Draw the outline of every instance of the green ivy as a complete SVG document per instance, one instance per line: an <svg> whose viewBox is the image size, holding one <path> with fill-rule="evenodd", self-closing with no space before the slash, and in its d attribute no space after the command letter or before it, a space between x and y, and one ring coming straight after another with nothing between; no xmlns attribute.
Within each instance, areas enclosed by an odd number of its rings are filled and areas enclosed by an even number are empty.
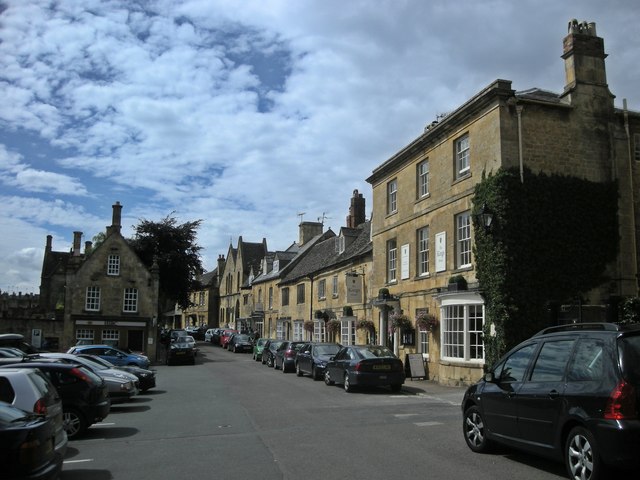
<svg viewBox="0 0 640 480"><path fill-rule="evenodd" d="M618 229L617 212L618 190L616 182L597 183L569 176L537 174L525 169L523 183L518 169L501 169L494 174L483 178L475 189L473 216L474 220L476 273L486 306L486 318L484 336L486 366L490 366L509 349L551 323L548 306L569 301L603 283L606 265L615 259L618 252ZM489 230L477 224L476 216L484 205L493 215L493 222Z"/></svg>

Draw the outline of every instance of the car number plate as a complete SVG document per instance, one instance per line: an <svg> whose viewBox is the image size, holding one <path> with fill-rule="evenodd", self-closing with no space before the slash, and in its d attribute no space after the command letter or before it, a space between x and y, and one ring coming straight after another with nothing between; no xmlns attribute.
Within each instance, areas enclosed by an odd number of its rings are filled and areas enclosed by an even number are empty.
<svg viewBox="0 0 640 480"><path fill-rule="evenodd" d="M178 351L177 353L176 351L176 355L185 355L186 352L182 351Z"/></svg>
<svg viewBox="0 0 640 480"><path fill-rule="evenodd" d="M384 371L390 370L390 365L386 365L382 364L384 365L375 365L373 366L373 370L386 370Z"/></svg>
<svg viewBox="0 0 640 480"><path fill-rule="evenodd" d="M379 375L378 379L379 378L381 380L386 380L387 378L387 376L385 375Z"/></svg>

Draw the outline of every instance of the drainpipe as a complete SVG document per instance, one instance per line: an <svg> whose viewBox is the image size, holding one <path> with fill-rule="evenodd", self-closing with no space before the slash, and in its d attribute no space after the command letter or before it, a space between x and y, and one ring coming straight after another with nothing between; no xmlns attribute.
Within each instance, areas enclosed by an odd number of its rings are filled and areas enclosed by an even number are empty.
<svg viewBox="0 0 640 480"><path fill-rule="evenodd" d="M633 175L633 167L631 139L629 124L627 104L627 98L623 99L624 123L625 131L627 136L628 144L628 160L629 172L628 176L629 180L630 196L631 216L632 226L631 230L632 234L631 236L632 242L632 264L635 271L634 277L636 283L635 287L637 296L638 292L637 253L636 235L635 234L636 230L635 226L636 222L635 207L635 201Z"/></svg>
<svg viewBox="0 0 640 480"><path fill-rule="evenodd" d="M517 105L516 108L518 127L518 133L519 155L519 161L520 175L521 183L524 183L523 168L523 158L522 135L522 116L521 116L523 109L523 105Z"/></svg>

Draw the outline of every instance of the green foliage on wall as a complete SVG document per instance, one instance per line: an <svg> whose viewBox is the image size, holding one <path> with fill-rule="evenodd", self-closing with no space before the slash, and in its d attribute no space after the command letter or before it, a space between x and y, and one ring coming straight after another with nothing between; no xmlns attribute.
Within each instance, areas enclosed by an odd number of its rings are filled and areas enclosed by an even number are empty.
<svg viewBox="0 0 640 480"><path fill-rule="evenodd" d="M616 182L597 183L569 176L534 174L526 169L522 183L518 169L500 169L496 174L486 177L476 186L472 216L474 220L476 274L485 300L486 318L484 335L486 364L488 368L506 351L552 322L548 312L550 305L569 300L603 283L606 265L615 259L618 251L618 230L617 211L618 191ZM493 215L493 222L489 230L477 224L476 216L484 205Z"/></svg>

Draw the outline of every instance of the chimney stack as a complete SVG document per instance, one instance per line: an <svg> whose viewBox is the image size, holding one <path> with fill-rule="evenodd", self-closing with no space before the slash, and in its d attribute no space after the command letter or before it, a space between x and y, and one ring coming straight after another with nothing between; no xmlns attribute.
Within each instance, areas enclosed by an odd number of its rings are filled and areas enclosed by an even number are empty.
<svg viewBox="0 0 640 480"><path fill-rule="evenodd" d="M120 233L121 229L121 215L122 207L119 201L118 201L112 206L113 210L112 219L111 232L116 232Z"/></svg>
<svg viewBox="0 0 640 480"><path fill-rule="evenodd" d="M365 210L365 200L362 194L361 195L356 188L353 192L349 213L346 220L346 226L349 228L355 228L364 223L366 219Z"/></svg>
<svg viewBox="0 0 640 480"><path fill-rule="evenodd" d="M85 241L85 255L87 255L91 253L92 249L92 241Z"/></svg>
<svg viewBox="0 0 640 480"><path fill-rule="evenodd" d="M565 62L565 92L573 89L579 84L607 87L605 63L604 40L596 35L596 23L579 22L574 19L569 22L568 34L563 41L563 58Z"/></svg>
<svg viewBox="0 0 640 480"><path fill-rule="evenodd" d="M73 249L72 252L73 256L80 256L81 254L81 242L82 232L78 231L74 231Z"/></svg>
<svg viewBox="0 0 640 480"><path fill-rule="evenodd" d="M323 233L323 224L320 222L301 222L299 226L299 245L301 246L312 239L314 237Z"/></svg>

